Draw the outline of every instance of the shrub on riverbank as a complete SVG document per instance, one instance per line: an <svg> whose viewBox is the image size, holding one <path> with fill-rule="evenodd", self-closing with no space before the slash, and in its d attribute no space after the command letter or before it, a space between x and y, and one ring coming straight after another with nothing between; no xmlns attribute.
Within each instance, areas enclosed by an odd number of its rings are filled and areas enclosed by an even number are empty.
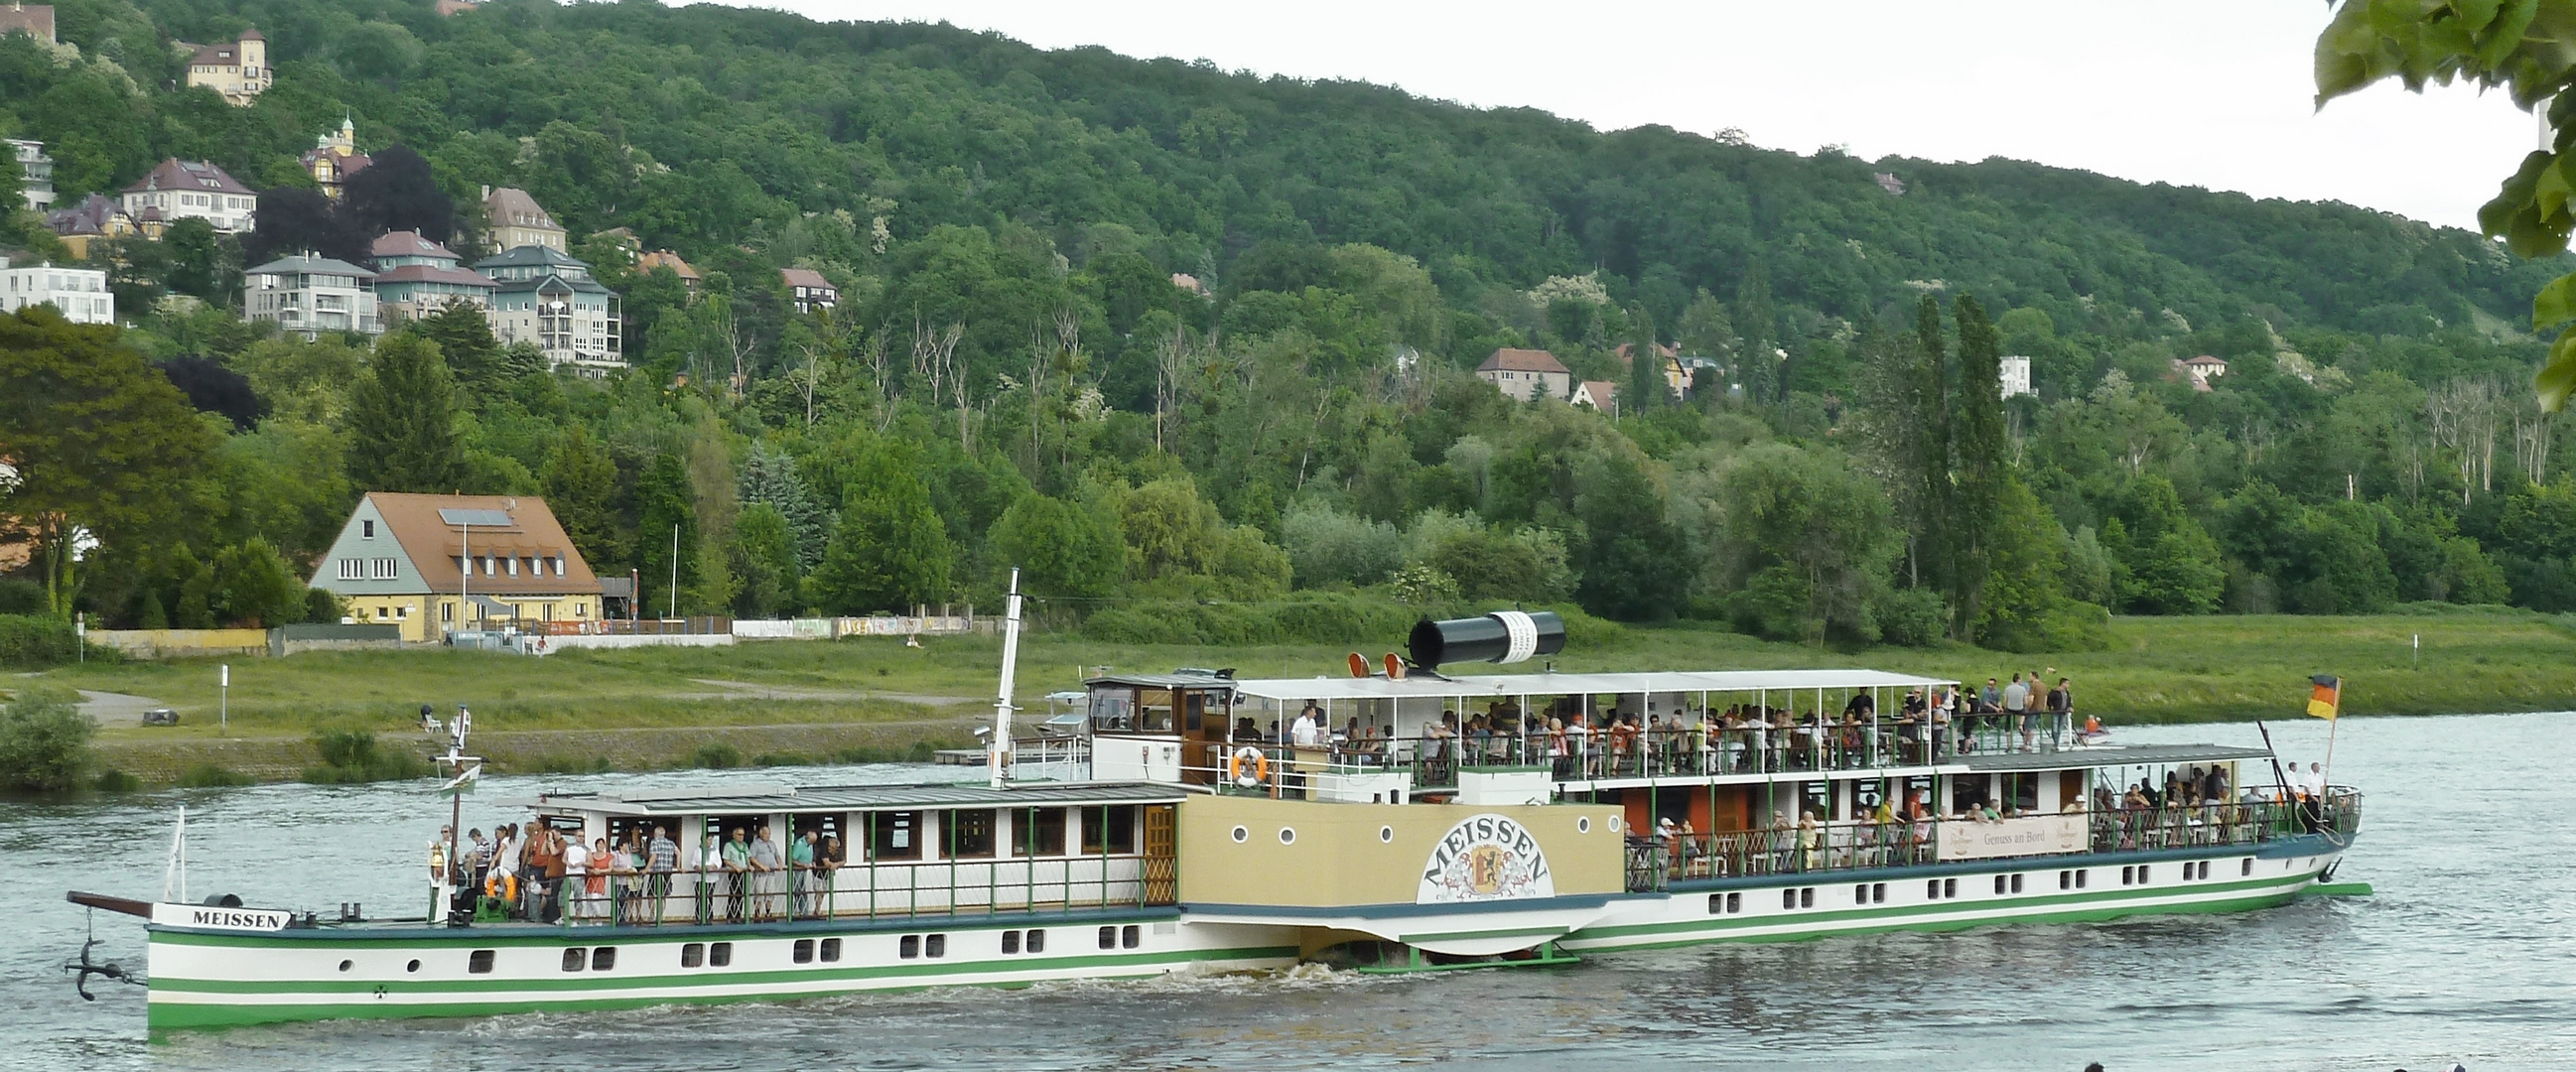
<svg viewBox="0 0 2576 1072"><path fill-rule="evenodd" d="M192 766L182 773L177 783L179 788L218 788L247 786L257 784L256 777L217 764L200 763Z"/></svg>
<svg viewBox="0 0 2576 1072"><path fill-rule="evenodd" d="M0 614L0 667L43 668L76 661L79 642L71 622L49 614Z"/></svg>
<svg viewBox="0 0 2576 1072"><path fill-rule="evenodd" d="M364 730L322 731L313 736L312 741L323 763L306 768L304 781L320 784L347 784L419 778L430 774L429 764L423 759L410 753L380 750L372 733Z"/></svg>
<svg viewBox="0 0 2576 1072"><path fill-rule="evenodd" d="M60 688L29 688L0 710L0 788L48 792L72 788L92 764L91 740L96 730L95 723L77 709L77 694Z"/></svg>

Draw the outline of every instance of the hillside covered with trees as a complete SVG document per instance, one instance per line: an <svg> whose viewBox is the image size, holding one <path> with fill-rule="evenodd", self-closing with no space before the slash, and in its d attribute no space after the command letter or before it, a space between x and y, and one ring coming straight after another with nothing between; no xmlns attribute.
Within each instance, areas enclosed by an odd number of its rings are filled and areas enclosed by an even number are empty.
<svg viewBox="0 0 2576 1072"><path fill-rule="evenodd" d="M1617 620L1708 618L1779 638L2075 648L2099 642L2106 613L2365 612L2425 601L2576 609L2576 484L2525 384L2546 343L2514 329L2558 264L2521 262L2478 236L2341 205L2262 201L2001 160L1966 165L1786 152L1658 127L1606 133L1530 110L1472 110L1370 85L1268 79L1090 49L1050 52L943 26L835 23L729 8L501 0L446 18L426 0L58 0L63 50L0 38L0 134L46 141L64 201L125 185L166 157L212 160L268 194L255 243L299 235L296 155L352 115L362 149L417 152L444 199L470 212L482 185L526 188L624 301L628 373L597 382L554 376L493 342L478 317L430 317L382 340L269 338L235 318L244 252L230 239L102 246L129 328L28 327L2 345L125 353L131 380L72 385L37 355L5 371L81 398L178 383L204 412L188 420L136 403L167 434L152 487L115 503L44 500L104 543L55 579L51 603L120 624L193 624L287 613L262 555L304 575L365 489L544 494L601 573L639 569L656 608L678 527L682 611L843 613L993 596L1013 564L1054 615L1118 639L1371 639L1417 608L1562 603ZM1506 399L1468 371L1498 347L1548 348L1585 379L1620 383L1618 414ZM183 88L177 41L225 40L254 25L270 42L277 84L248 108ZM707 276L694 296L668 270L638 274L608 229L678 252ZM787 265L820 270L844 296L828 314L797 313L777 280ZM1649 343L1709 362L1687 399L1662 393ZM0 403L0 453L9 453L63 411ZM2003 356L2029 357L2035 394L1998 400ZM60 255L25 216L0 227L0 246ZM2205 353L2228 363L2203 386L2175 363Z"/></svg>

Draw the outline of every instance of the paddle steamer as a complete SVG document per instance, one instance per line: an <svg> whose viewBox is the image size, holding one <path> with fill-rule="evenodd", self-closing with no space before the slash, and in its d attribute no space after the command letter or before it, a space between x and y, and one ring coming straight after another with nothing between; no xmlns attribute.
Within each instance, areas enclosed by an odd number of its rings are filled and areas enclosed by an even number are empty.
<svg viewBox="0 0 2576 1072"><path fill-rule="evenodd" d="M1252 681L1221 671L1099 675L1086 682L1087 717L1075 732L1013 740L1008 716L1018 623L1015 595L986 781L894 786L749 784L709 789L541 793L516 803L570 840L648 840L657 827L683 848L676 871L616 874L597 897L573 881L532 919L495 918L494 899L424 888L432 912L407 920L335 920L310 912L71 895L77 902L149 916L149 1023L153 1030L330 1018L450 1016L796 998L868 990L1270 968L1317 960L1379 972L1561 963L1593 950L2266 908L2319 889L2356 833L2359 795L2343 786L2304 793L2256 747L2055 743L2024 748L2017 727L1980 728L1909 702L1954 682L1866 670L1441 674L1444 664L1532 661L1563 647L1554 615L1511 612L1416 627L1410 660L1342 676ZM766 826L785 861L811 836L818 865L750 874L692 869L707 838L754 837ZM2227 791L2197 803L2180 794L2137 805L2187 777ZM449 761L464 767L462 718Z"/></svg>

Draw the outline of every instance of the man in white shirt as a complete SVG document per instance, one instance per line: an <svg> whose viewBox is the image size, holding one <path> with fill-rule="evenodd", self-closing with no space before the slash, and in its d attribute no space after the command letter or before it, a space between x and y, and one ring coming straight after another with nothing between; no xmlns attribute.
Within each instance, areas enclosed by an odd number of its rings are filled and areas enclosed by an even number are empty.
<svg viewBox="0 0 2576 1072"><path fill-rule="evenodd" d="M2322 802L2327 788L2326 777L2320 762L2312 762L2305 780L2306 787L2311 798Z"/></svg>
<svg viewBox="0 0 2576 1072"><path fill-rule="evenodd" d="M2023 728L2025 748L2033 743L2035 735L2025 716L2029 708L2030 690L2019 672L2015 672L2009 685L2003 690L2001 706L2005 714L2003 722L2008 735L2017 724Z"/></svg>
<svg viewBox="0 0 2576 1072"><path fill-rule="evenodd" d="M566 894L564 899L572 906L566 914L578 921L593 908L586 893L589 851L578 837L567 839L563 856Z"/></svg>
<svg viewBox="0 0 2576 1072"><path fill-rule="evenodd" d="M1291 743L1300 747L1312 747L1320 744L1320 731L1317 717L1317 709L1311 704L1301 710L1291 727Z"/></svg>

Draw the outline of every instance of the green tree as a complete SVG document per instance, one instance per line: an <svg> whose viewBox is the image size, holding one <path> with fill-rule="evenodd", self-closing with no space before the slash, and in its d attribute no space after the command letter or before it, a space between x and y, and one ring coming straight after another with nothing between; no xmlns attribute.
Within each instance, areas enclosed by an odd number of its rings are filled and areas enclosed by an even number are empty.
<svg viewBox="0 0 2576 1072"><path fill-rule="evenodd" d="M731 608L738 617L765 618L796 610L802 584L802 569L795 552L795 536L786 518L770 503L756 502L744 507L737 517L731 567L739 583Z"/></svg>
<svg viewBox="0 0 2576 1072"><path fill-rule="evenodd" d="M366 374L359 381L348 417L352 479L363 490L444 494L457 492L467 479L464 451L456 430L456 388L437 345L409 332L387 335L377 346Z"/></svg>
<svg viewBox="0 0 2576 1072"><path fill-rule="evenodd" d="M256 537L220 551L213 564L213 612L217 620L253 628L281 625L302 620L305 608L305 588L269 542Z"/></svg>
<svg viewBox="0 0 2576 1072"><path fill-rule="evenodd" d="M774 451L764 444L754 442L738 470L738 500L744 504L767 504L779 512L790 527L795 552L801 570L810 570L818 565L834 526L828 510L814 498L800 475L794 457Z"/></svg>
<svg viewBox="0 0 2576 1072"><path fill-rule="evenodd" d="M1955 551L1949 567L1955 638L1968 639L1985 616L1986 588L1999 547L1998 527L2009 480L2000 389L2000 339L1975 299L1962 294L1954 305L1958 339L1958 389L1949 407L1953 469L1950 487L1942 498L1948 515L1945 526Z"/></svg>
<svg viewBox="0 0 2576 1072"><path fill-rule="evenodd" d="M1715 530L1705 535L1711 550L1707 580L1723 597L1731 617L1748 632L1777 639L1819 641L1829 638L1868 641L1880 635L1871 611L1886 583L1888 567L1900 548L1887 499L1878 487L1836 455L1770 442L1747 448L1716 473L1714 486L1708 488Z"/></svg>
<svg viewBox="0 0 2576 1072"><path fill-rule="evenodd" d="M483 311L469 303L458 301L408 323L405 331L433 343L459 389L480 409L498 395L515 371L504 362L505 350L492 332Z"/></svg>
<svg viewBox="0 0 2576 1072"><path fill-rule="evenodd" d="M1662 403L1667 395L1663 358L1655 337L1653 322L1641 304L1630 312L1632 338L1629 345L1630 355L1628 383L1621 389L1626 405L1622 407L1622 415L1643 415Z"/></svg>
<svg viewBox="0 0 2576 1072"><path fill-rule="evenodd" d="M580 423L574 423L567 428L549 453L539 478L547 505L581 554L597 570L620 559L613 501L617 491L617 464Z"/></svg>
<svg viewBox="0 0 2576 1072"><path fill-rule="evenodd" d="M1022 569L1022 590L1035 595L1094 598L1112 593L1125 573L1125 545L1116 513L1094 500L1063 500L1030 492L1017 499L994 525L989 540L996 567Z"/></svg>
<svg viewBox="0 0 2576 1072"><path fill-rule="evenodd" d="M937 602L949 595L954 550L907 451L892 443L880 442L862 456L845 493L840 522L814 578L817 600L825 610L836 613L907 611L915 605Z"/></svg>
<svg viewBox="0 0 2576 1072"><path fill-rule="evenodd" d="M74 544L86 536L114 546L146 547L166 539L213 452L217 438L165 376L119 342L115 327L72 325L49 305L37 305L0 317L0 452L16 473L0 490L0 510L34 531L50 606L55 614L71 614L80 585Z"/></svg>
<svg viewBox="0 0 2576 1072"><path fill-rule="evenodd" d="M1575 544L1576 598L1586 611L1618 620L1653 621L1671 618L1688 598L1690 570L1679 529L1665 516L1665 497L1640 454L1612 449L1589 457L1579 473L1575 510L1582 523L1583 538Z"/></svg>
<svg viewBox="0 0 2576 1072"><path fill-rule="evenodd" d="M701 542L688 474L679 457L669 453L659 453L636 483L637 524L627 558L640 573L639 608L642 612L670 614L698 609L680 604L679 596L696 586Z"/></svg>

